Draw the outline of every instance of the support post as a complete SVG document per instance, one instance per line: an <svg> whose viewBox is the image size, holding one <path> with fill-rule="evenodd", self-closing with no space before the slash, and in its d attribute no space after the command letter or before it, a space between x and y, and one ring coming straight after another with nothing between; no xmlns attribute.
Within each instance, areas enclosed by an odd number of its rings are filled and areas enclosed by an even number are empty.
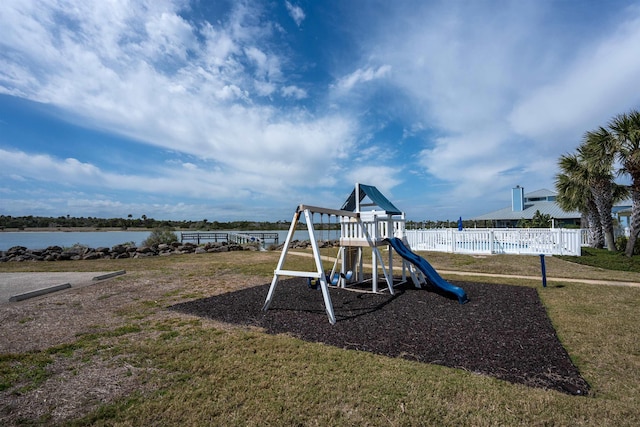
<svg viewBox="0 0 640 427"><path fill-rule="evenodd" d="M373 246L372 249L372 292L377 293L378 291L378 251L377 251L375 246Z"/></svg>
<svg viewBox="0 0 640 427"><path fill-rule="evenodd" d="M382 236L387 238L391 238L395 237L392 215L387 215L387 225L386 236ZM391 279L393 282L393 251L391 245L387 245L388 251L388 268L391 273ZM390 284L393 285L393 283Z"/></svg>
<svg viewBox="0 0 640 427"><path fill-rule="evenodd" d="M274 274L265 302L263 306L263 311L267 311L272 300L279 278L279 273L284 265L289 247L289 245L292 239L300 217L300 211L296 211L293 216L289 231L285 240L285 243L282 251L276 268Z"/></svg>
<svg viewBox="0 0 640 427"><path fill-rule="evenodd" d="M315 232L309 209L305 209L304 212L309 232L310 242L312 246L317 272L319 276L320 284L323 296L326 311L331 324L335 324L336 321L330 296L325 274L317 241L315 237Z"/></svg>
<svg viewBox="0 0 640 427"><path fill-rule="evenodd" d="M356 277L356 281L363 281L364 279L364 261L363 250L362 246L357 248L358 253L357 257L358 269L358 273Z"/></svg>
<svg viewBox="0 0 640 427"><path fill-rule="evenodd" d="M341 271L339 282L339 286L346 289L346 281L345 276L347 273L347 267L348 259L351 255L349 250L342 246L340 246L339 253L341 260L341 268L340 273ZM351 266L352 270L355 267Z"/></svg>
<svg viewBox="0 0 640 427"><path fill-rule="evenodd" d="M541 265L542 283L543 287L547 287L546 270L544 254L540 254Z"/></svg>
<svg viewBox="0 0 640 427"><path fill-rule="evenodd" d="M330 323L335 324L336 320L323 267L318 245L316 238L310 210L301 205L296 211L293 217L292 223L288 234L276 269L272 281L263 309L264 311L268 310L270 304L272 300L280 275L285 275L301 277L308 277L317 278L320 282L325 307ZM300 215L304 212L306 220L316 268L315 272L293 271L281 269L284 265L289 246L294 234Z"/></svg>

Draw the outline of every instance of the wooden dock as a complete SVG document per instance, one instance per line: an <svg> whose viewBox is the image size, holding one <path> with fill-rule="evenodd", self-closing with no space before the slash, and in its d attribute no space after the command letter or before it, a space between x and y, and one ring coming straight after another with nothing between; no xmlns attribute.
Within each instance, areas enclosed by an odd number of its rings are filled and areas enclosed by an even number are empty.
<svg viewBox="0 0 640 427"><path fill-rule="evenodd" d="M240 232L236 233L228 232L182 232L180 235L180 242L191 241L200 244L207 241L220 242L227 242L232 241L238 243L250 243L255 242L263 244L263 245L268 242L278 244L279 242L279 236L277 232Z"/></svg>
<svg viewBox="0 0 640 427"><path fill-rule="evenodd" d="M194 241L199 244L203 241L212 241L216 242L223 241L225 242L228 241L228 233L222 232L182 232L180 237L181 242L190 241Z"/></svg>

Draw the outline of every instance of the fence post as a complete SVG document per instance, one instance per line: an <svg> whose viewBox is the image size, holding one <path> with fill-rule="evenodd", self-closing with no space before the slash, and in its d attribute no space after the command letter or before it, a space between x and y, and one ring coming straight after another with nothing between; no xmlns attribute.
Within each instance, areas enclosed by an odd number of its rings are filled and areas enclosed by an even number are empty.
<svg viewBox="0 0 640 427"><path fill-rule="evenodd" d="M489 233L489 239L490 249L490 253L493 254L495 253L494 246L494 238L495 238L493 229L491 229Z"/></svg>
<svg viewBox="0 0 640 427"><path fill-rule="evenodd" d="M558 232L559 250L561 255L564 255L564 250L563 233L563 229L559 227Z"/></svg>
<svg viewBox="0 0 640 427"><path fill-rule="evenodd" d="M453 231L451 228L447 228L447 235L449 243L449 252L454 253L455 253L455 246L453 242Z"/></svg>
<svg viewBox="0 0 640 427"><path fill-rule="evenodd" d="M454 230L453 228L450 229L451 235L452 253L457 253L458 247L457 242L458 244L458 238L457 229Z"/></svg>

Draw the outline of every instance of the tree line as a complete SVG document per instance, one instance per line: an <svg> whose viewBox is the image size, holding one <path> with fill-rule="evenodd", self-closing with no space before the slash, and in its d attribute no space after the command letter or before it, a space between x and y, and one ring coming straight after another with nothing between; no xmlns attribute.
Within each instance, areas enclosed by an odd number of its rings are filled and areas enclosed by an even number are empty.
<svg viewBox="0 0 640 427"><path fill-rule="evenodd" d="M108 218L63 216L57 217L29 216L16 216L0 215L0 229L49 228L53 230L60 228L117 228L125 230L129 228L141 228L154 229L159 228L182 229L213 230L284 230L288 229L290 222L286 221L267 222L245 221L231 221L227 222L211 221L205 219L197 221L187 220L158 220L144 216L135 219L130 214L128 218Z"/></svg>
<svg viewBox="0 0 640 427"><path fill-rule="evenodd" d="M47 228L54 230L58 228L90 228L94 229L111 228L118 228L124 230L131 228L142 228L151 229L164 228L180 230L184 229L209 231L222 230L241 230L245 231L288 230L291 222L282 220L273 222L266 221L260 222L246 220L225 222L211 221L205 219L197 221L189 220L158 220L144 216L136 219L131 216L124 218L73 217L69 215L57 217L31 216L16 216L0 215L0 230L8 229ZM458 224L457 220L426 220L420 221L406 220L406 229L456 228ZM523 219L516 226L526 228L543 228L550 227L551 219L548 215L542 215L538 210L531 221ZM326 221L313 224L315 228L325 230L329 229L334 230L340 229L340 224L332 221L330 223ZM474 221L464 219L463 228L472 228L476 225ZM302 222L297 228L305 229L306 225Z"/></svg>
<svg viewBox="0 0 640 427"><path fill-rule="evenodd" d="M611 251L616 251L612 210L615 203L630 197L632 204L630 224L630 234L625 247L625 255L632 257L640 229L640 111L633 110L613 117L607 124L585 133L580 144L574 153L562 155L558 162L560 171L556 176L557 203L565 210L576 210L581 212L584 220L588 223L590 246L598 248L606 248ZM619 184L615 179L623 176L631 182L627 185Z"/></svg>
<svg viewBox="0 0 640 427"><path fill-rule="evenodd" d="M175 220L157 220L143 215L139 218L135 218L131 215L125 218L74 217L69 215L56 217L34 216L18 216L0 215L0 229L49 228L53 229L62 228L117 228L121 229L136 228L145 228L152 229L161 228L184 229L192 229L209 231L220 230L288 230L290 226L290 221L281 220L273 222L265 221L261 222L245 220L224 222L205 219L196 221L190 220L179 221ZM457 221L452 220L430 221L432 220L418 221L407 220L406 225L408 229L427 228L457 227ZM329 223L325 218L324 222L314 223L314 227L318 229L339 229L340 225L333 221ZM465 227L472 227L472 222L465 221ZM305 228L305 224L299 224L300 228Z"/></svg>

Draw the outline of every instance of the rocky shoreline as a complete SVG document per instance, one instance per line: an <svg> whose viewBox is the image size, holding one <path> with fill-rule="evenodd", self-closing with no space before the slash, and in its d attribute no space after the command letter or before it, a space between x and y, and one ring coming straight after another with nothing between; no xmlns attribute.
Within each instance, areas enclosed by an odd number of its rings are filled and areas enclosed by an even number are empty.
<svg viewBox="0 0 640 427"><path fill-rule="evenodd" d="M81 246L76 246L69 248L63 248L59 246L50 246L45 249L31 249L21 246L14 246L5 251L0 251L0 262L47 261L82 260L138 258L153 256L165 256L177 254L225 252L233 251L254 250L259 248L255 245L243 245L225 242L213 242L198 246L197 244L176 242L171 244L160 244L149 246L140 246L119 244L110 248L106 247L93 248Z"/></svg>
<svg viewBox="0 0 640 427"><path fill-rule="evenodd" d="M112 247L104 247L92 248L79 245L68 248L64 248L60 246L50 246L44 249L29 249L23 246L14 246L5 251L0 251L0 262L51 261L110 259L139 258L153 256L163 256L196 253L194 254L252 250L259 250L260 246L254 243L246 244L240 244L229 242L210 242L199 245L188 242L184 243L175 242L170 244L155 244L151 246L137 246L130 244L119 244ZM293 240L289 246L294 249L307 249L312 246L308 240L303 241ZM340 246L338 240L318 241L319 248ZM281 251L284 244L270 246L269 250Z"/></svg>

